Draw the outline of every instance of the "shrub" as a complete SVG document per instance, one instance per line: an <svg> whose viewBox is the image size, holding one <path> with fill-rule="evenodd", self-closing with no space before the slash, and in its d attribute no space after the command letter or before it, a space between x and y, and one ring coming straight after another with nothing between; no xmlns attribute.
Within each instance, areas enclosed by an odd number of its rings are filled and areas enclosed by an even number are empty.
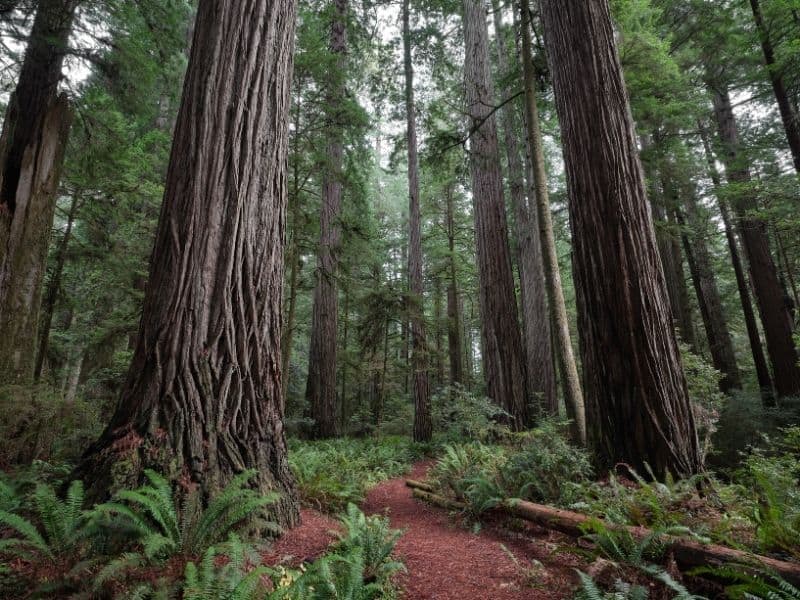
<svg viewBox="0 0 800 600"><path fill-rule="evenodd" d="M344 439L311 442L291 439L289 459L302 500L322 510L333 512L344 510L349 503L358 503L363 499L368 489L386 479L398 476L407 471L424 449L416 446L408 438Z"/></svg>
<svg viewBox="0 0 800 600"><path fill-rule="evenodd" d="M461 386L457 385L452 387L445 388L432 398L432 419L434 431L440 434L447 441L475 440L486 442L504 439L509 434L509 428L502 422L510 417L503 409L489 399L475 396Z"/></svg>
<svg viewBox="0 0 800 600"><path fill-rule="evenodd" d="M87 402L79 397L68 403L60 391L44 384L32 386L8 386L0 389L0 465L26 465L35 460L59 462L69 462L78 458L81 451L97 438L102 430L97 404Z"/></svg>
<svg viewBox="0 0 800 600"><path fill-rule="evenodd" d="M479 442L472 442L459 444L451 444L444 447L443 454L431 470L429 476L435 486L443 492L460 500L466 499L466 493L476 477L493 479L496 475L497 469L505 459L504 452L501 448L485 445Z"/></svg>
<svg viewBox="0 0 800 600"><path fill-rule="evenodd" d="M508 459L499 469L501 487L506 490L508 496L544 503L568 503L575 500L581 482L587 481L592 475L593 471L586 451L571 444L565 435L563 425L547 420L534 430L520 436L517 443L520 450L509 455Z"/></svg>

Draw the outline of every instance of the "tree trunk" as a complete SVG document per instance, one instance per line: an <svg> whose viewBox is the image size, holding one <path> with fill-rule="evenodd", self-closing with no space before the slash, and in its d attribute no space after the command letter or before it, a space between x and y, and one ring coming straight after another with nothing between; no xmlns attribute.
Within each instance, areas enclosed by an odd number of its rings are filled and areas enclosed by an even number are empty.
<svg viewBox="0 0 800 600"><path fill-rule="evenodd" d="M341 362L341 389L338 406L340 407L340 431L346 431L351 411L347 402L348 364L347 355L349 331L350 295L348 289L344 288L343 327L341 354L344 358Z"/></svg>
<svg viewBox="0 0 800 600"><path fill-rule="evenodd" d="M778 275L770 250L766 223L755 214L758 208L754 192L749 189L737 189L733 201L748 262L756 299L767 343L767 350L772 364L774 380L778 395L782 397L800 394L800 369L797 365L797 357L787 309L785 305ZM744 162L739 145L737 125L726 86L719 81L709 85L713 95L714 110L721 142L724 149L722 160L726 167L726 175L729 182L737 186L747 188L751 181L749 170Z"/></svg>
<svg viewBox="0 0 800 600"><path fill-rule="evenodd" d="M292 174L292 186L289 198L292 231L289 247L289 272L288 309L286 319L282 331L282 400L284 407L287 398L291 374L291 361L296 313L298 282L299 276L303 265L298 237L301 229L300 219L300 178L298 161L293 161ZM299 110L295 110L296 117L295 122L299 122L300 117Z"/></svg>
<svg viewBox="0 0 800 600"><path fill-rule="evenodd" d="M39 4L16 89L10 98L0 139L0 384L28 383L33 379L38 325L48 250L60 176L72 115L67 96L58 92L62 66L77 2L73 0L42 0Z"/></svg>
<svg viewBox="0 0 800 600"><path fill-rule="evenodd" d="M80 203L76 193L72 197L65 230L58 244L55 255L55 263L51 277L47 285L42 311L41 324L41 332L39 337L38 348L34 370L34 379L38 381L42 373L47 354L54 310L58 297L69 244L74 223Z"/></svg>
<svg viewBox="0 0 800 600"><path fill-rule="evenodd" d="M668 297L649 211L633 125L607 0L542 0L541 7L563 143L574 253L573 257L590 436L598 460L606 467L623 461L644 473L647 463L657 477L692 474L701 469L699 445L668 301Z"/></svg>
<svg viewBox="0 0 800 600"><path fill-rule="evenodd" d="M708 233L706 222L699 213L696 199L693 194L686 194L684 201L688 224L680 207L675 207L675 217L681 230L681 236L699 306L714 367L724 375L720 381L720 391L728 392L734 389L741 389L741 382L733 346L724 313L714 273L710 255L705 240Z"/></svg>
<svg viewBox="0 0 800 600"><path fill-rule="evenodd" d="M673 212L678 202L674 181L663 164L657 171L661 182L661 194L659 198L650 197L658 248L662 263L673 317L678 328L682 340L696 353L697 348L688 289L683 268L683 254L680 247L680 239L673 220Z"/></svg>
<svg viewBox="0 0 800 600"><path fill-rule="evenodd" d="M772 380L765 357L749 289L734 230L727 206L718 193L718 202L735 276L753 360L762 400L768 406L774 406L774 400ZM721 186L721 181L706 129L702 123L698 123L700 135L711 179L717 194Z"/></svg>
<svg viewBox="0 0 800 600"><path fill-rule="evenodd" d="M346 94L347 41L346 36L347 0L332 0L332 13L330 50L336 57L335 67L329 73L326 123L328 143L323 175L320 216L320 237L313 304L306 397L313 422L312 438L329 438L339 435L336 405L337 340L338 322L338 277L341 236L340 219L342 195L342 174L344 154L342 124L345 118L343 106Z"/></svg>
<svg viewBox="0 0 800 600"><path fill-rule="evenodd" d="M529 207L525 192L525 174L515 127L515 111L518 107L516 103L507 103L501 111L501 123L504 134L508 168L509 189L515 223L517 242L517 264L520 282L520 300L522 311L523 338L528 392L533 398L538 415L558 415L558 403L551 342L550 321L546 300L544 269L537 216ZM502 77L508 76L509 66L501 10L498 0L492 0L493 8L498 71Z"/></svg>
<svg viewBox="0 0 800 600"><path fill-rule="evenodd" d="M439 390L444 384L444 368L443 339L441 323L442 323L442 289L440 277L440 273L437 273L434 282L434 329L436 374L435 383L435 389Z"/></svg>
<svg viewBox="0 0 800 600"><path fill-rule="evenodd" d="M260 492L278 491L280 498L269 509L276 522L288 527L298 522L297 499L287 457L281 401L281 335L288 121L296 4L289 0L201 0L173 145L136 350L116 411L101 438L88 449L74 475L86 480L89 500L105 498L112 489L140 484L143 468L154 468L186 489L196 487L204 503L244 469L256 469L255 485Z"/></svg>
<svg viewBox="0 0 800 600"><path fill-rule="evenodd" d="M510 415L512 428L520 431L528 421L528 414L524 359L519 325L513 273L511 262L496 125L493 113L494 93L489 67L488 32L485 7L482 0L464 0L465 70L467 110L470 122L470 161L475 222L482 338L484 343L483 362L488 397L501 406Z"/></svg>
<svg viewBox="0 0 800 600"><path fill-rule="evenodd" d="M447 294L448 340L448 345L450 376L450 386L465 385L464 370L464 359L462 347L462 322L457 273L455 247L455 234L453 186L447 185L445 191L446 209L445 220L448 242L448 258L449 282Z"/></svg>
<svg viewBox="0 0 800 600"><path fill-rule="evenodd" d="M428 366L429 361L424 319L423 301L424 297L419 186L416 122L416 113L413 84L414 78L412 58L409 0L403 0L403 30L405 94L407 125L408 177L409 205L409 250L408 254L409 284L409 312L411 328L411 360L413 372L414 421L413 438L417 442L430 441L432 434L432 429Z"/></svg>
<svg viewBox="0 0 800 600"><path fill-rule="evenodd" d="M553 324L555 329L556 357L561 375L567 414L572 422L573 439L584 445L587 439L584 399L573 349L556 248L547 184L547 179L535 88L535 70L532 59L531 27L530 12L526 2L521 0L519 4L525 96L525 105L528 147L532 168L532 184L531 197L535 198L544 268L544 277Z"/></svg>
<svg viewBox="0 0 800 600"><path fill-rule="evenodd" d="M800 174L800 121L790 102L782 75L776 63L775 52L762 14L759 0L750 0L750 3L756 26L760 39L766 67L776 100L788 143L793 159L795 170Z"/></svg>

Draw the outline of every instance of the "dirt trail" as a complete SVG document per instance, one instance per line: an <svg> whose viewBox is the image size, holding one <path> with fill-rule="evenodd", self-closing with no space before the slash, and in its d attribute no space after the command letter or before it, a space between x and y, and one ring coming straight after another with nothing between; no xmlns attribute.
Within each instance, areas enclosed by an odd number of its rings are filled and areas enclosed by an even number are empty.
<svg viewBox="0 0 800 600"><path fill-rule="evenodd" d="M407 572L398 578L406 600L488 600L557 599L569 597L575 584L574 567L580 564L572 555L554 552L560 544L569 543L567 539L547 530L526 526L519 532L511 531L499 523L484 524L477 533L458 523L445 511L428 505L413 498L404 477L386 481L372 489L361 507L366 514L380 514L389 517L392 527L405 531L396 548L396 556L406 564ZM332 539L336 521L314 511L303 510L301 525L284 536L266 558L271 562L282 561L297 564L305 560L312 560L323 553ZM430 463L418 463L407 478L424 479ZM538 560L543 567L530 569Z"/></svg>

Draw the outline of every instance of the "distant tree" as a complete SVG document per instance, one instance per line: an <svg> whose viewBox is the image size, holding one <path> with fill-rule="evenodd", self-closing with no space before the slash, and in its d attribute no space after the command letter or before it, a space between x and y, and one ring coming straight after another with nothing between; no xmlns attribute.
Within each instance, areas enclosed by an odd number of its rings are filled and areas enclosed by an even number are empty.
<svg viewBox="0 0 800 600"><path fill-rule="evenodd" d="M320 233L314 294L306 397L313 422L311 435L317 438L335 437L339 432L337 413L337 358L339 253L341 249L341 229L340 222L342 206L344 147L342 127L346 91L347 35L347 0L331 0L330 52L335 56L335 62L328 71L326 119L327 153L324 158L322 182L322 202L320 210Z"/></svg>
<svg viewBox="0 0 800 600"><path fill-rule="evenodd" d="M404 0L402 9L405 88L405 103L407 122L406 134L408 162L409 214L409 273L411 344L412 355L414 411L414 421L413 436L415 441L430 441L432 433L429 381L428 375L429 363L424 318L423 298L424 292L423 277L419 177L419 164L417 146L416 110L414 95L414 72L412 58L412 46L410 22L410 0Z"/></svg>

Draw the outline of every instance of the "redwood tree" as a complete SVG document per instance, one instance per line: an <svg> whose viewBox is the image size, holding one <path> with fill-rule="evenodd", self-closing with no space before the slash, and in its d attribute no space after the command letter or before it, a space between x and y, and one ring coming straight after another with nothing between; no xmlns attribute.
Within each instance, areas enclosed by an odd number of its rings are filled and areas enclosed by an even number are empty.
<svg viewBox="0 0 800 600"><path fill-rule="evenodd" d="M512 426L519 430L528 420L524 357L519 326L507 226L496 122L494 116L494 92L489 67L488 32L485 6L481 0L464 0L465 70L467 113L469 117L471 134L469 146L478 266L480 309L483 345L482 356L488 396L505 409L512 418Z"/></svg>
<svg viewBox="0 0 800 600"><path fill-rule="evenodd" d="M648 463L658 478L669 472L685 476L701 469L698 439L674 331L665 282L648 207L643 174L607 0L542 0L541 8L562 136L569 197L569 208L574 252L573 256L590 441L605 467L622 461L643 472Z"/></svg>
<svg viewBox="0 0 800 600"><path fill-rule="evenodd" d="M100 499L115 487L137 485L144 467L154 468L186 487L196 487L204 502L241 471L255 468L258 491L281 493L273 514L282 525L296 524L298 516L293 480L288 464L282 419L280 347L286 189L285 166L288 142L288 111L296 4L289 0L201 0L172 150L136 349L117 408L101 438L86 452L75 474L86 481L91 499Z"/></svg>
<svg viewBox="0 0 800 600"><path fill-rule="evenodd" d="M412 57L409 0L403 0L403 35L404 57L405 94L407 125L408 180L409 202L409 247L408 262L410 297L409 304L413 379L414 419L413 436L415 441L430 441L432 434L431 409L429 391L427 343L424 322L423 299L423 278L418 154L417 149L416 113L413 84L414 76Z"/></svg>
<svg viewBox="0 0 800 600"><path fill-rule="evenodd" d="M756 300L766 340L767 350L773 369L774 385L779 396L791 396L800 394L800 369L797 364L798 359L793 338L791 319L783 299L783 291L771 252L766 222L755 214L758 208L757 196L751 186L751 176L740 146L737 123L726 84L712 73L707 82L713 101L715 119L723 153L719 156L725 165L728 182L734 185L733 196L733 205L738 222L739 231L745 251Z"/></svg>
<svg viewBox="0 0 800 600"><path fill-rule="evenodd" d="M67 96L58 92L64 58L77 4L77 0L40 0L16 88L9 101L0 142L0 383L26 383L32 380L44 275L61 169L72 116Z"/></svg>
<svg viewBox="0 0 800 600"><path fill-rule="evenodd" d="M344 150L341 127L346 93L345 77L347 42L346 32L347 0L332 0L331 12L330 50L335 59L329 73L326 124L328 143L323 172L320 218L320 234L313 304L306 396L313 422L312 437L327 438L336 436L339 432L337 413L336 392L338 312L338 276L341 239L340 215L341 211Z"/></svg>

